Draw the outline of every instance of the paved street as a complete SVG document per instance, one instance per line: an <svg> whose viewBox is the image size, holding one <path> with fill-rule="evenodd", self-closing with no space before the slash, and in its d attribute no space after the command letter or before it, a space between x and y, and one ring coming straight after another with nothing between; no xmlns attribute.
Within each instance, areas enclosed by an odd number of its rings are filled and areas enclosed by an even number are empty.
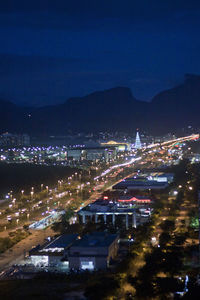
<svg viewBox="0 0 200 300"><path fill-rule="evenodd" d="M45 240L48 236L52 236L56 234L55 233L51 228L47 228L46 230L42 230L38 231L31 230L31 235L26 238L15 245L4 253L0 255L0 271L2 271L7 268L14 264L18 263L18 261L22 260L25 254L33 247L39 244L43 244Z"/></svg>

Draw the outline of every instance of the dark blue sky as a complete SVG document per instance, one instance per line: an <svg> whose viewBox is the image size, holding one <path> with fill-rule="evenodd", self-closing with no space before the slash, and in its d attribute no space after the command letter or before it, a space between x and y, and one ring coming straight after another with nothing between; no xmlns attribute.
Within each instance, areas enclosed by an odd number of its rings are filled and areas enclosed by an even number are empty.
<svg viewBox="0 0 200 300"><path fill-rule="evenodd" d="M136 98L149 101L155 94L163 89L171 87L182 82L185 73L191 73L200 74L200 1L184 0L135 0L100 0L43 0L37 1L8 0L0 2L0 98L21 104L42 105L64 102L68 98L72 96L82 96L94 91L121 85L130 87Z"/></svg>

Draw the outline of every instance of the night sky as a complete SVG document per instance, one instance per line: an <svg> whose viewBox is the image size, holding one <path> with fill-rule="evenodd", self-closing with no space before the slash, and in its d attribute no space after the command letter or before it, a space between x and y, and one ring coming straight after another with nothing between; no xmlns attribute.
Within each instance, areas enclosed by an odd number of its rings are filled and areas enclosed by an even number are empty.
<svg viewBox="0 0 200 300"><path fill-rule="evenodd" d="M0 99L9 100L20 104L33 105L44 105L64 102L68 98L72 96L83 96L91 92L117 86L126 86L130 87L134 96L139 99L148 101L158 92L164 89L169 88L182 82L185 73L191 73L200 74L200 1L184 0L180 1L160 0L114 0L47 0L8 0L0 2Z"/></svg>

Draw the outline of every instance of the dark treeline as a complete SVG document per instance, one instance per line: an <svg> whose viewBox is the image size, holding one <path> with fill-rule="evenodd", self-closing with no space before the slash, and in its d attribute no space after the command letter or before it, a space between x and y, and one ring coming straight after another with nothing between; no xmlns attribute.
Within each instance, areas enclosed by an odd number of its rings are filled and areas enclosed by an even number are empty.
<svg viewBox="0 0 200 300"><path fill-rule="evenodd" d="M0 196L4 195L11 190L14 192L18 192L22 189L26 191L27 190L29 191L33 185L36 191L40 189L41 184L52 186L52 185L56 185L57 180L63 179L78 171L78 169L68 167L64 166L44 166L28 164L12 164L0 163Z"/></svg>
<svg viewBox="0 0 200 300"><path fill-rule="evenodd" d="M190 150L193 151L195 153L200 153L200 141L199 140L197 141L193 142L195 141L189 142L187 143L187 147L192 149Z"/></svg>

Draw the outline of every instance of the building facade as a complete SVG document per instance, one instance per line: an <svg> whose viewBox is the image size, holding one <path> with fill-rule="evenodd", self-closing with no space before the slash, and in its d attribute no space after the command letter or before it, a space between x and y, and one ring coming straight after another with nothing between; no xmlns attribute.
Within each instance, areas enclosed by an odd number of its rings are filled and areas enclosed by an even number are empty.
<svg viewBox="0 0 200 300"><path fill-rule="evenodd" d="M68 259L69 263L69 268L86 270L87 269L91 271L96 269L105 269L109 267L111 262L117 256L119 241L119 237L115 234L109 234L102 232L97 232L89 235L85 235L82 239L78 240L68 249L67 254Z"/></svg>

